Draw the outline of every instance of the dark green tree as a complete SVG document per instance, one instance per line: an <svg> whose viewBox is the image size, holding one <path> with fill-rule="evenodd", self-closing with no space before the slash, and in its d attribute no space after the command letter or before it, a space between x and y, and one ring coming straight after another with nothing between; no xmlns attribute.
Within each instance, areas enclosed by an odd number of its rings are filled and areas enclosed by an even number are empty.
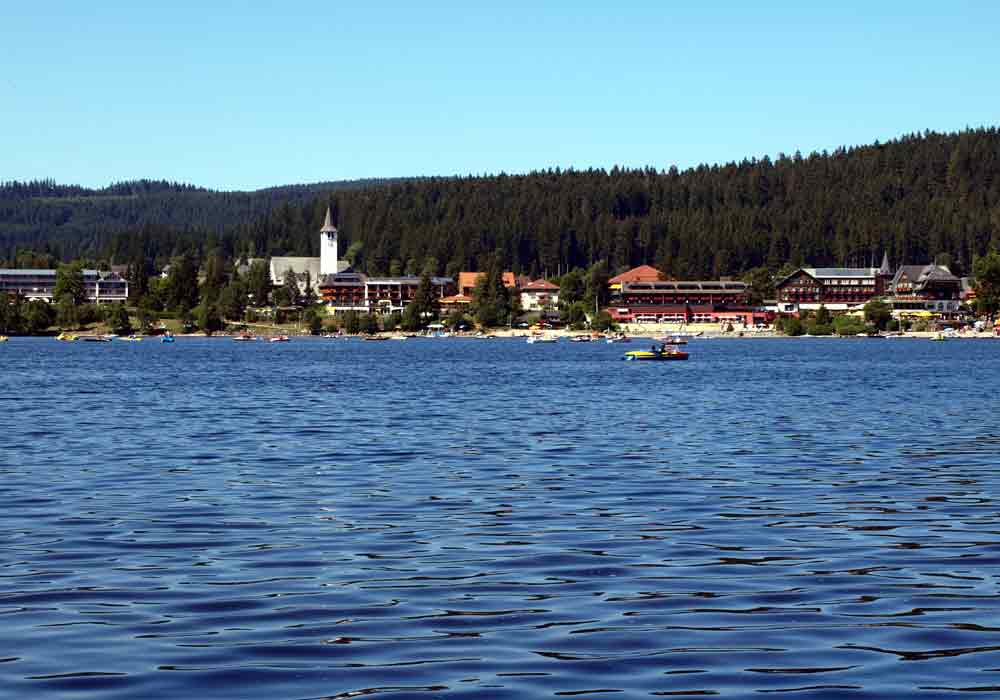
<svg viewBox="0 0 1000 700"><path fill-rule="evenodd" d="M269 260L255 260L250 266L246 278L246 289L251 298L251 303L257 307L269 306L272 286L269 269Z"/></svg>
<svg viewBox="0 0 1000 700"><path fill-rule="evenodd" d="M978 311L989 316L991 320L1000 308L1000 254L995 250L990 250L987 254L976 259L973 265L973 272L975 279L974 287L976 296L975 302Z"/></svg>
<svg viewBox="0 0 1000 700"><path fill-rule="evenodd" d="M132 327L129 315L124 304L120 303L111 304L106 322L114 333L122 335L130 334L132 331Z"/></svg>
<svg viewBox="0 0 1000 700"><path fill-rule="evenodd" d="M76 262L60 266L57 270L56 282L52 298L59 300L68 298L73 305L83 305L86 300L86 294L82 263Z"/></svg>
<svg viewBox="0 0 1000 700"><path fill-rule="evenodd" d="M221 315L216 305L207 303L202 303L197 310L197 323L201 330L208 336L223 329L224 325Z"/></svg>
<svg viewBox="0 0 1000 700"><path fill-rule="evenodd" d="M877 300L871 300L864 305L864 320L868 323L872 325L878 330L885 330L889 321L892 317L891 307L883 301Z"/></svg>

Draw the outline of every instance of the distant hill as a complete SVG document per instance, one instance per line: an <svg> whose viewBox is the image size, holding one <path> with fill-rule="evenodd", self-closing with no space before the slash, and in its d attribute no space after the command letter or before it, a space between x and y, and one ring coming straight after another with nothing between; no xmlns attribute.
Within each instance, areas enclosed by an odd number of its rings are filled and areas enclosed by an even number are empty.
<svg viewBox="0 0 1000 700"><path fill-rule="evenodd" d="M1000 246L1000 134L995 127L945 134L923 132L886 142L806 155L796 154L684 170L627 169L535 172L529 174L349 182L280 187L248 193L215 192L164 182L123 183L98 191L40 183L16 183L0 188L0 258L13 262L15 247L44 247L64 259L81 256L115 262L144 258L161 261L184 250L198 257L215 248L225 255L317 255L317 232L327 205L332 205L341 234L341 251L351 249L355 267L374 273L423 269L426 258L434 259L440 272L482 268L488 256L498 255L506 268L537 276L605 260L612 272L646 262L671 275L684 278L739 274L760 265L776 269L783 264L876 265L885 251L893 263L924 263L938 257L960 274L991 246Z"/></svg>
<svg viewBox="0 0 1000 700"><path fill-rule="evenodd" d="M272 187L255 191L216 191L191 185L157 180L141 180L116 183L100 189L58 184L51 180L0 183L0 259L13 260L15 249L47 249L64 259L80 257L105 258L116 234L146 232L185 232L201 239L209 235L222 236L225 232L267 217L284 206L301 207L332 192L382 184L389 180L337 181Z"/></svg>

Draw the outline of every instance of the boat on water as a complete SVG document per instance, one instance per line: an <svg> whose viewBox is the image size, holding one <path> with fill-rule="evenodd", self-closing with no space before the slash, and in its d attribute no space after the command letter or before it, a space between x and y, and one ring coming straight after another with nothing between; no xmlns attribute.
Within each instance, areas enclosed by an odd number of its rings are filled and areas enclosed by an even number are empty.
<svg viewBox="0 0 1000 700"><path fill-rule="evenodd" d="M410 336L406 335L399 334L390 336L391 341L392 340L399 341L403 341L408 340Z"/></svg>
<svg viewBox="0 0 1000 700"><path fill-rule="evenodd" d="M605 338L605 342L608 344L621 343L627 343L632 341L632 338L624 334L620 334L616 335L607 335Z"/></svg>
<svg viewBox="0 0 1000 700"><path fill-rule="evenodd" d="M132 335L120 338L120 340L127 342L141 342L142 338L138 336Z"/></svg>
<svg viewBox="0 0 1000 700"><path fill-rule="evenodd" d="M680 336L668 336L660 339L663 344L670 345L686 345L688 342L687 338Z"/></svg>
<svg viewBox="0 0 1000 700"><path fill-rule="evenodd" d="M273 336L268 339L270 343L285 342L289 342L290 340L289 336L285 335L279 335L277 336Z"/></svg>
<svg viewBox="0 0 1000 700"><path fill-rule="evenodd" d="M107 343L112 340L103 336L79 336L78 339L84 342L94 342Z"/></svg>
<svg viewBox="0 0 1000 700"><path fill-rule="evenodd" d="M660 346L662 347L649 350L638 350L626 352L622 359L628 361L681 361L689 359L689 353L678 350L674 347Z"/></svg>
<svg viewBox="0 0 1000 700"><path fill-rule="evenodd" d="M161 336L161 343L175 343L175 338L172 334L167 334Z"/></svg>
<svg viewBox="0 0 1000 700"><path fill-rule="evenodd" d="M59 341L68 342L72 342L77 340L78 336L72 333L68 333L64 331L57 335L55 339Z"/></svg>
<svg viewBox="0 0 1000 700"><path fill-rule="evenodd" d="M558 341L558 336L553 336L533 335L528 337L526 341L528 344L545 343L554 343Z"/></svg>
<svg viewBox="0 0 1000 700"><path fill-rule="evenodd" d="M252 341L257 340L257 337L249 333L244 332L237 335L233 337L233 341L240 342Z"/></svg>
<svg viewBox="0 0 1000 700"><path fill-rule="evenodd" d="M591 342L591 335L576 335L569 338L570 342Z"/></svg>
<svg viewBox="0 0 1000 700"><path fill-rule="evenodd" d="M8 342L9 339L8 336L4 335L0 335L0 343Z"/></svg>
<svg viewBox="0 0 1000 700"><path fill-rule="evenodd" d="M389 339L388 336L374 335L366 335L361 338L367 341L384 341Z"/></svg>

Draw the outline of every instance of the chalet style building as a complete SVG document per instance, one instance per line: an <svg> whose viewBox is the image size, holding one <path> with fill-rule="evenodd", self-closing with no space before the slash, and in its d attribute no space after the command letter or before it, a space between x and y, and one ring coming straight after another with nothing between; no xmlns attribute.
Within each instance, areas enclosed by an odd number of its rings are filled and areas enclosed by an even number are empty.
<svg viewBox="0 0 1000 700"><path fill-rule="evenodd" d="M817 310L821 305L832 311L838 310L842 311L863 305L872 299L884 296L893 275L885 254L880 268L800 268L776 283L778 302L778 311L782 313L797 313L801 310Z"/></svg>
<svg viewBox="0 0 1000 700"><path fill-rule="evenodd" d="M953 313L958 311L963 295L962 281L953 275L947 267L933 264L925 265L902 265L893 273L887 258L885 254L880 268L800 268L775 284L778 294L778 311L782 313L797 313L803 310L814 310L822 306L834 311L858 308L873 299L884 299L895 311L922 310L944 313Z"/></svg>
<svg viewBox="0 0 1000 700"><path fill-rule="evenodd" d="M53 269L0 269L0 292L30 300L36 299L52 302L57 279L57 271ZM127 300L129 291L127 280L116 272L87 269L82 271L85 297L88 302L97 304L106 303L123 302Z"/></svg>
<svg viewBox="0 0 1000 700"><path fill-rule="evenodd" d="M958 311L963 299L963 282L945 266L930 264L928 265L904 265L899 267L889 285L887 300L895 311L920 310L944 313L954 313Z"/></svg>

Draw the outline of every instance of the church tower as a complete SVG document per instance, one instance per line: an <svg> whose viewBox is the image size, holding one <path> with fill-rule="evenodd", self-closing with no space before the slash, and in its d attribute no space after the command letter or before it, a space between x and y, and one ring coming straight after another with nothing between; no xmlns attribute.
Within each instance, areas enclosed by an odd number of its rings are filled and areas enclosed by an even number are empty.
<svg viewBox="0 0 1000 700"><path fill-rule="evenodd" d="M320 232L321 236L320 245L320 276L337 274L338 258L338 231L332 222L331 211L328 206L323 227Z"/></svg>

